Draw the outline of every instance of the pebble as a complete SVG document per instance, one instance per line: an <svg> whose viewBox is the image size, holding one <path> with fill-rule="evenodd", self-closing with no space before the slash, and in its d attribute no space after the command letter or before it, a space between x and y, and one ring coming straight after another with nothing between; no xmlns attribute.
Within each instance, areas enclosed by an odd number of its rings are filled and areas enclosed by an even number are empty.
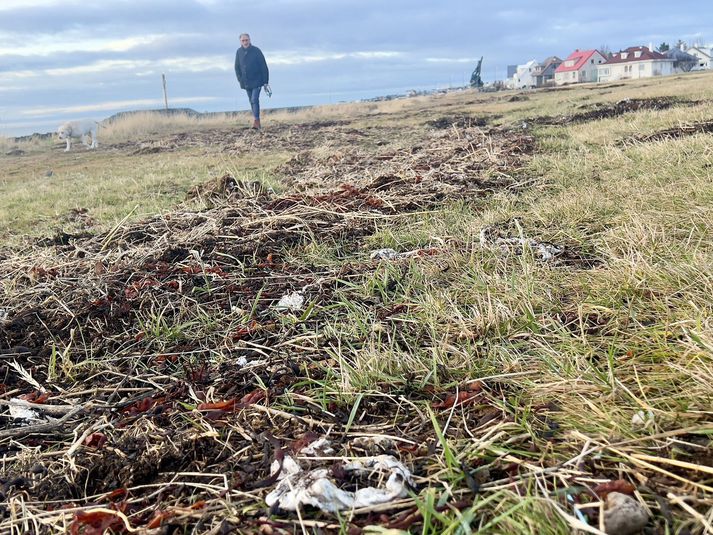
<svg viewBox="0 0 713 535"><path fill-rule="evenodd" d="M630 496L616 492L612 492L607 495L604 517L605 532L609 535L632 535L639 532L644 528L648 521L648 513L639 502Z"/></svg>

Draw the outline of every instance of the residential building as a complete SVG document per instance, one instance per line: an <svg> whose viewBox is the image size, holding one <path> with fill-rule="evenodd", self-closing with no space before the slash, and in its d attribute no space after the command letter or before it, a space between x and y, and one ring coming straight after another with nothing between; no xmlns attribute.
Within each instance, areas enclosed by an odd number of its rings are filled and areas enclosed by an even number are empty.
<svg viewBox="0 0 713 535"><path fill-rule="evenodd" d="M564 61L556 56L551 56L543 61L540 65L540 67L533 75L535 79L535 87L543 87L550 86L555 84L555 71Z"/></svg>
<svg viewBox="0 0 713 535"><path fill-rule="evenodd" d="M512 87L516 89L531 88L535 88L536 84L534 75L540 68L540 64L534 59L522 65L518 65L512 81Z"/></svg>
<svg viewBox="0 0 713 535"><path fill-rule="evenodd" d="M686 50L687 53L694 56L698 59L698 65L694 68L695 70L708 69L713 69L713 47L707 46L695 46Z"/></svg>
<svg viewBox="0 0 713 535"><path fill-rule="evenodd" d="M674 47L664 52L664 55L668 58L674 61L673 67L675 72L688 72L695 67L699 65L699 58L690 54L679 48Z"/></svg>
<svg viewBox="0 0 713 535"><path fill-rule="evenodd" d="M555 69L555 84L560 85L585 82L594 82L598 81L598 66L606 61L605 56L596 50L576 50L568 56L560 66Z"/></svg>
<svg viewBox="0 0 713 535"><path fill-rule="evenodd" d="M661 53L650 50L647 46L629 47L629 48L611 55L606 62L598 67L598 80L603 82L627 79L635 79L674 74L674 60Z"/></svg>

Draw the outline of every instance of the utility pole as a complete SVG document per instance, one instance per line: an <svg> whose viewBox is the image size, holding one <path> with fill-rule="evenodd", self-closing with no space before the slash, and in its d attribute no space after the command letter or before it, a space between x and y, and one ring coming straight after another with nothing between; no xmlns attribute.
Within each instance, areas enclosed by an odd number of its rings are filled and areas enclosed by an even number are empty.
<svg viewBox="0 0 713 535"><path fill-rule="evenodd" d="M163 93L164 97L165 109L168 110L167 94L166 83L166 79L165 74L162 73Z"/></svg>

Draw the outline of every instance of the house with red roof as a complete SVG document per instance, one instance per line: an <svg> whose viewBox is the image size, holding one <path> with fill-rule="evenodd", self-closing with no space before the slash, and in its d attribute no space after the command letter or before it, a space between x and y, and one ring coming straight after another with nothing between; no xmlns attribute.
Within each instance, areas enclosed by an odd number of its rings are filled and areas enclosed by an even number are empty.
<svg viewBox="0 0 713 535"><path fill-rule="evenodd" d="M574 50L555 71L555 84L560 85L587 82L598 82L598 66L606 62L606 57L597 50Z"/></svg>
<svg viewBox="0 0 713 535"><path fill-rule="evenodd" d="M603 82L627 79L634 79L670 75L674 73L674 66L675 60L664 54L651 50L645 46L631 47L611 55L606 62L598 67L598 73L599 81Z"/></svg>

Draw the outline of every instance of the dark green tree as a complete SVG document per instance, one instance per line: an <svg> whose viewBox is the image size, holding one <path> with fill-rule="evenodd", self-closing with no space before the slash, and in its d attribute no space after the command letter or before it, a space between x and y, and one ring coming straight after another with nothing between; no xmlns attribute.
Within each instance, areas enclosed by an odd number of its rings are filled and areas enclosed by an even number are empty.
<svg viewBox="0 0 713 535"><path fill-rule="evenodd" d="M668 51L670 48L669 44L665 42L663 42L657 47L657 51L662 53Z"/></svg>

